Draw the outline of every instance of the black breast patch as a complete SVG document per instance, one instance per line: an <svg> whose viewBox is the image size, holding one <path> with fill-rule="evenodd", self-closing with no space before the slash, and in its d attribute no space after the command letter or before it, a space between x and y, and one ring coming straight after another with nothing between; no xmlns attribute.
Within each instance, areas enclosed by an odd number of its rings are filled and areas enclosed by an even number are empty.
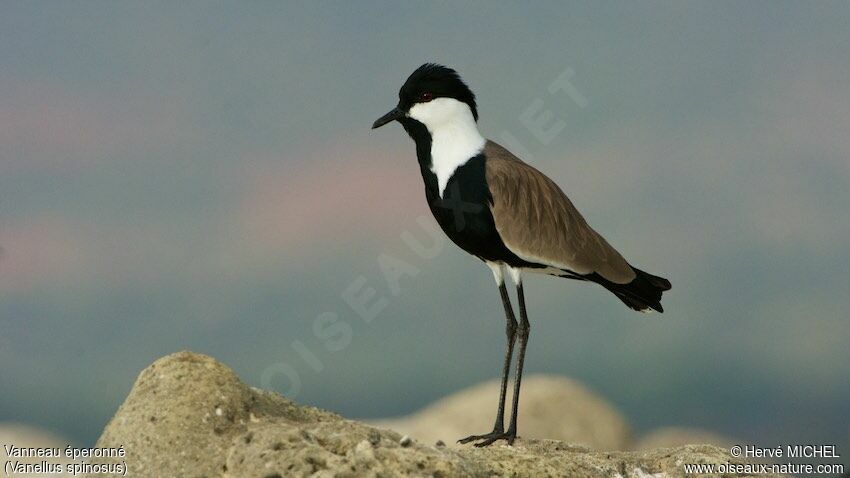
<svg viewBox="0 0 850 478"><path fill-rule="evenodd" d="M486 180L486 156L479 154L456 169L447 184L442 199L439 195L436 175L427 168L421 168L426 187L426 197L430 208L439 225L452 241L467 252L487 261L503 262L515 267L542 267L541 265L530 263L521 259L508 249L497 232L490 207L492 200Z"/></svg>

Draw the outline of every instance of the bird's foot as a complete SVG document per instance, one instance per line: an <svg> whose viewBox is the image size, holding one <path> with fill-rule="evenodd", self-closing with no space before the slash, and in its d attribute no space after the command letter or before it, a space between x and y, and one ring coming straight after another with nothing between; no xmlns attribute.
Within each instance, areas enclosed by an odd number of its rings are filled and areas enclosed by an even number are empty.
<svg viewBox="0 0 850 478"><path fill-rule="evenodd" d="M492 432L482 435L472 435L458 440L459 443L464 444L476 441L478 442L473 445L479 447L485 447L490 445L499 440L505 440L510 445L512 445L516 438L516 432L510 430L506 432L499 430L493 430Z"/></svg>

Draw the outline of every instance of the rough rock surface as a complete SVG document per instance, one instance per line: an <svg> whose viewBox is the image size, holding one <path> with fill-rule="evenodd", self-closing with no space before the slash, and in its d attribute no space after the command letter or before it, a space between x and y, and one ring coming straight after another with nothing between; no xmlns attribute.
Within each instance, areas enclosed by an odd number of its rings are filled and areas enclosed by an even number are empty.
<svg viewBox="0 0 850 478"><path fill-rule="evenodd" d="M621 450L629 448L631 440L630 430L626 420L607 400L575 381L564 377L541 375L533 375L523 378L519 415L520 433L525 438L553 439L584 446L596 450ZM450 445L458 439L467 435L484 433L492 429L499 394L500 380L493 380L473 386L446 397L407 417L367 421L373 425L392 429L431 444L441 440Z"/></svg>
<svg viewBox="0 0 850 478"><path fill-rule="evenodd" d="M315 408L300 406L280 395L251 388L243 384L229 368L206 356L187 352L180 352L158 360L140 374L130 394L106 428L96 446L126 447L130 477L250 477L269 478L296 476L337 477L420 476L522 477L543 476L594 477L632 477L663 473L671 477L683 477L682 463L725 463L729 457L723 449L705 445L634 452L598 452L552 440L518 440L515 447L495 446L485 449L435 447L403 439L397 432L370 427Z"/></svg>

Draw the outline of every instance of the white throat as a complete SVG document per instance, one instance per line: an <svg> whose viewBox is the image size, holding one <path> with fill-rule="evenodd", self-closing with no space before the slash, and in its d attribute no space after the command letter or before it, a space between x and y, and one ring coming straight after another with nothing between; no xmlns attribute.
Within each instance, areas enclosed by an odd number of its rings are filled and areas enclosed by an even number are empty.
<svg viewBox="0 0 850 478"><path fill-rule="evenodd" d="M439 196L443 197L447 183L457 169L482 151L486 141L479 132L471 110L467 104L452 98L437 98L427 103L418 103L410 108L408 115L425 125L432 137L431 150L431 171L437 176Z"/></svg>

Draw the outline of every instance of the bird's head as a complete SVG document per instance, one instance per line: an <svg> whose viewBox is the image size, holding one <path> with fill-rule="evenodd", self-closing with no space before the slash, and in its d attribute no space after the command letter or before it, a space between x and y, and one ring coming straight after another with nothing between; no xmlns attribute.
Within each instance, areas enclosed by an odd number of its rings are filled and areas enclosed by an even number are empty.
<svg viewBox="0 0 850 478"><path fill-rule="evenodd" d="M442 124L460 119L468 119L474 122L478 119L475 95L461 79L455 70L438 64L426 63L415 70L409 77L399 91L399 103L395 108L374 122L371 128L375 129L393 121L417 121L432 131Z"/></svg>

